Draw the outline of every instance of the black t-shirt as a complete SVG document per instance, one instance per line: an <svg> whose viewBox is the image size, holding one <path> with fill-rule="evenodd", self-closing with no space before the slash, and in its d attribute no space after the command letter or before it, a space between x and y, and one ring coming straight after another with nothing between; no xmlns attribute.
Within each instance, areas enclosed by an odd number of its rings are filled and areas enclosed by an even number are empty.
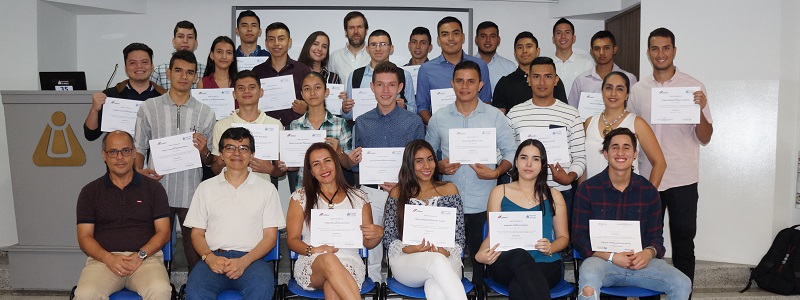
<svg viewBox="0 0 800 300"><path fill-rule="evenodd" d="M104 90L103 93L108 97L118 98L132 100L144 101L151 98L160 96L166 91L152 82L151 83L149 88L141 93L139 93L128 85L128 80L121 82L115 86ZM89 141L93 141L99 138L103 132L101 131L102 125L102 108L98 114L98 127L93 130L88 128L85 124L83 125L84 133L84 137Z"/></svg>
<svg viewBox="0 0 800 300"><path fill-rule="evenodd" d="M532 99L532 91L527 81L527 76L525 72L518 67L517 70L501 78L494 89L492 103L494 107L506 109L508 112L512 107L531 99ZM554 90L554 98L568 104L564 85L560 78Z"/></svg>

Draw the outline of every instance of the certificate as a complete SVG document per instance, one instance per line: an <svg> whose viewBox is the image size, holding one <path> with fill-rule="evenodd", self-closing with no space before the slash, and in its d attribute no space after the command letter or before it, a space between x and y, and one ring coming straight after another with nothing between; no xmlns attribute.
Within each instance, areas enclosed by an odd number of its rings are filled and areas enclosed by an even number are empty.
<svg viewBox="0 0 800 300"><path fill-rule="evenodd" d="M454 128L449 130L449 159L450 163L474 164L474 163L489 164L497 164L497 158L496 133L496 128Z"/></svg>
<svg viewBox="0 0 800 300"><path fill-rule="evenodd" d="M341 92L345 91L344 84L327 84L327 88L329 89L329 94L327 98L326 96L325 103L326 109L333 114L337 115L341 115L342 101L339 97Z"/></svg>
<svg viewBox="0 0 800 300"><path fill-rule="evenodd" d="M220 88L216 89L192 89L191 92L192 96L199 101L209 106L215 112L216 120L222 119L232 114L235 109L235 100L233 97L233 88Z"/></svg>
<svg viewBox="0 0 800 300"><path fill-rule="evenodd" d="M605 107L601 93L595 93L581 92L579 104L578 109L580 114L581 120L585 120L592 116L603 112Z"/></svg>
<svg viewBox="0 0 800 300"><path fill-rule="evenodd" d="M455 102L456 98L454 90L451 88L446 88L442 89L435 89L430 91L431 95L431 114L435 113L435 112L444 107Z"/></svg>
<svg viewBox="0 0 800 300"><path fill-rule="evenodd" d="M125 131L133 135L135 130L135 125L139 108L143 101L131 100L109 97L107 97L102 109L102 118L101 131L108 132L119 130Z"/></svg>
<svg viewBox="0 0 800 300"><path fill-rule="evenodd" d="M279 136L280 130L278 125L272 124L260 124L238 123L233 123L230 127L239 127L248 129L253 136L255 147L254 157L263 160L279 160Z"/></svg>
<svg viewBox="0 0 800 300"><path fill-rule="evenodd" d="M236 57L237 63L237 68L239 72L246 70L252 70L256 66L266 61L270 57L266 56L256 56L252 57Z"/></svg>
<svg viewBox="0 0 800 300"><path fill-rule="evenodd" d="M652 97L651 112L651 116L652 124L700 124L700 105L694 103L694 97L693 93L700 90L700 87L671 87L669 88L652 88L651 93Z"/></svg>
<svg viewBox="0 0 800 300"><path fill-rule="evenodd" d="M362 209L311 209L310 232L310 244L314 246L328 245L337 248L363 248L363 236L360 227L362 223Z"/></svg>
<svg viewBox="0 0 800 300"><path fill-rule="evenodd" d="M455 242L456 220L457 208L414 205L406 204L404 212L404 227L402 240L402 244L407 245L418 245L424 240L438 247L455 247Z"/></svg>
<svg viewBox="0 0 800 300"><path fill-rule="evenodd" d="M281 76L261 79L260 82L264 91L264 95L259 100L259 109L266 111L274 111L286 109L291 109L293 103L296 98L294 82L292 75Z"/></svg>
<svg viewBox="0 0 800 300"><path fill-rule="evenodd" d="M352 91L352 98L355 102L352 113L353 113L353 120L357 120L357 117L377 107L377 102L374 92L369 88L353 88Z"/></svg>
<svg viewBox="0 0 800 300"><path fill-rule="evenodd" d="M360 174L359 178L360 184L382 184L386 182L398 182L398 175L402 162L402 158L404 151L404 147L398 147L394 148L362 148L362 160L359 165Z"/></svg>
<svg viewBox="0 0 800 300"><path fill-rule="evenodd" d="M418 75L419 70L421 66L422 65L412 65L410 66L406 66L400 67L404 70L407 71L411 74L412 78L410 79L411 83L409 83L409 79L407 78L406 77L404 86L405 85L411 84L412 85L414 89L413 90L416 95L416 86Z"/></svg>
<svg viewBox="0 0 800 300"><path fill-rule="evenodd" d="M488 212L489 227L490 247L499 244L497 251L507 251L513 249L520 248L526 250L536 250L535 245L539 239L543 238L542 229L542 211L519 211L517 212Z"/></svg>
<svg viewBox="0 0 800 300"><path fill-rule="evenodd" d="M545 150L548 158L548 164L554 164L558 163L563 167L568 168L571 164L571 158L569 150L568 133L565 127L559 127L557 128L533 128L520 130L520 142L530 139L537 139L545 146Z"/></svg>
<svg viewBox="0 0 800 300"><path fill-rule="evenodd" d="M632 251L635 253L642 251L642 247L640 231L640 221L634 221L598 220L589 220L590 240L592 247L592 251L616 252L614 253Z"/></svg>
<svg viewBox="0 0 800 300"><path fill-rule="evenodd" d="M160 175L164 175L201 167L202 165L198 149L194 145L193 132L181 134L158 139L149 140L150 149L155 171Z"/></svg>
<svg viewBox="0 0 800 300"><path fill-rule="evenodd" d="M303 167L305 153L312 143L325 142L326 134L325 130L285 130L280 132L280 160L286 163L286 167Z"/></svg>

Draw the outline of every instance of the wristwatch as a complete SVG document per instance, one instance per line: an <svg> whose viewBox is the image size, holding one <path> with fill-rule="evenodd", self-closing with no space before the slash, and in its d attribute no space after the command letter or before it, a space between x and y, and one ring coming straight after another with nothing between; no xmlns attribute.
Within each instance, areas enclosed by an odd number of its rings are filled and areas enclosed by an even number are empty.
<svg viewBox="0 0 800 300"><path fill-rule="evenodd" d="M139 251L138 249L138 257L143 260L148 256L146 251L140 249Z"/></svg>
<svg viewBox="0 0 800 300"><path fill-rule="evenodd" d="M614 254L615 253L611 252L608 259L607 260L608 262L613 263L613 258Z"/></svg>

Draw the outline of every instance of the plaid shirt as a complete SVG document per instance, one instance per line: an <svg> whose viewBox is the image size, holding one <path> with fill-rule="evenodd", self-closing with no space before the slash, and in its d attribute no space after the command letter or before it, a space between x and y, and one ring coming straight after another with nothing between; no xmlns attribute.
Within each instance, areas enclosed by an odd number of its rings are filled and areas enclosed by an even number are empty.
<svg viewBox="0 0 800 300"><path fill-rule="evenodd" d="M170 86L170 81L167 77L166 71L169 69L169 64L165 63L157 66L154 70L151 75L151 80L157 84L165 89L169 90ZM204 76L206 65L198 62L197 67L197 81L201 80ZM191 88L196 88L196 82L195 83Z"/></svg>
<svg viewBox="0 0 800 300"><path fill-rule="evenodd" d="M663 257L665 250L663 243L663 218L660 197L657 189L645 178L632 172L630 182L623 192L618 190L611 184L607 167L604 171L584 182L578 189L574 199L573 215L571 236L574 249L584 257L590 257L593 253L589 236L589 219L610 220L625 220L640 221L640 230L643 249L652 245L657 251L657 258Z"/></svg>
<svg viewBox="0 0 800 300"><path fill-rule="evenodd" d="M326 137L337 139L339 143L339 147L346 153L352 152L352 146L351 142L352 138L351 129L347 126L347 122L342 118L335 116L326 110L326 116L319 128L314 128L312 124L308 121L308 112L301 117L292 121L289 126L289 130L326 130ZM296 188L298 189L302 188L303 172L302 166L298 171L298 179Z"/></svg>

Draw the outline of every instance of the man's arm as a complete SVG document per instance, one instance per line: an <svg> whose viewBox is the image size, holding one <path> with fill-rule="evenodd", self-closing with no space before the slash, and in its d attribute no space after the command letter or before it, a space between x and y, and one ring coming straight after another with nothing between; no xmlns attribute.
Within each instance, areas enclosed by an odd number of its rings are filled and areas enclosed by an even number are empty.
<svg viewBox="0 0 800 300"><path fill-rule="evenodd" d="M659 193L656 188L650 186L641 192L642 198L642 205L647 205L648 208L647 213L643 213L641 217L646 218L641 224L642 244L643 248L653 246L656 250L655 257L662 258L665 252L663 233L663 219L661 202Z"/></svg>
<svg viewBox="0 0 800 300"><path fill-rule="evenodd" d="M106 99L107 95L102 92L97 92L92 95L92 104L90 108L90 111L87 116L84 123L84 135L86 139L90 141L94 141L102 135L102 131L100 130L101 114L102 109Z"/></svg>
<svg viewBox="0 0 800 300"><path fill-rule="evenodd" d="M574 197L573 212L573 218L571 226L571 245L582 257L587 258L593 255L593 251L591 251L591 245L589 237L589 220L592 214L590 195L585 183L579 186L579 187Z"/></svg>
<svg viewBox="0 0 800 300"><path fill-rule="evenodd" d="M580 75L574 82L571 88L567 98L568 102L569 105L577 109L580 100L581 90L580 79ZM559 82L561 82L560 80L559 78ZM563 85L562 83L562 87L563 89Z"/></svg>
<svg viewBox="0 0 800 300"><path fill-rule="evenodd" d="M481 61L479 64L481 71L481 80L483 81L484 85L479 92L479 99L485 103L492 103L492 88L491 79L489 75L489 70L487 65Z"/></svg>
<svg viewBox="0 0 800 300"><path fill-rule="evenodd" d="M414 87L413 78L409 72L404 70L404 74L406 81L404 84L404 93L406 97L406 108L408 111L416 113L417 112L416 101L416 97L414 93Z"/></svg>
<svg viewBox="0 0 800 300"><path fill-rule="evenodd" d="M570 155L572 162L567 173L575 173L576 177L573 181L582 176L585 170L586 165L585 146L585 134L582 123L579 116L576 117L571 125L567 128L568 132L568 139Z"/></svg>
<svg viewBox="0 0 800 300"><path fill-rule="evenodd" d="M694 93L695 99L695 103L699 104L701 108L700 123L695 126L695 132L698 139L704 145L709 143L713 132L713 126L711 122L710 109L707 102L707 98L703 90Z"/></svg>
<svg viewBox="0 0 800 300"><path fill-rule="evenodd" d="M428 124L429 121L432 116L431 109L430 88L430 84L428 78L427 70L424 65L420 67L418 72L416 94L415 98L416 102L416 106L417 112L420 116L424 124Z"/></svg>

